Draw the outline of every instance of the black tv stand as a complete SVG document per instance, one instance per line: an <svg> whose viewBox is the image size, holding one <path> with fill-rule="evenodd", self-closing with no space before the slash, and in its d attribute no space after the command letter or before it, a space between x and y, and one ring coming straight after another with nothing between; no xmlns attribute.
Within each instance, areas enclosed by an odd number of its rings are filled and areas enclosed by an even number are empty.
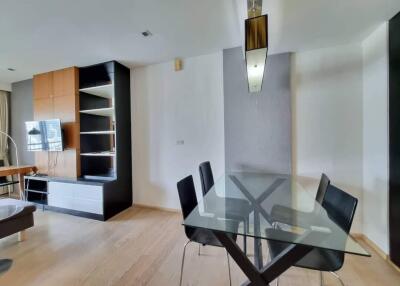
<svg viewBox="0 0 400 286"><path fill-rule="evenodd" d="M24 177L25 181L25 189L24 191L26 200L35 204L46 210L50 210L103 221L109 218L105 216L104 207L104 195L109 189L109 182L100 180L87 180L83 178L73 179L54 177L42 175L31 175Z"/></svg>

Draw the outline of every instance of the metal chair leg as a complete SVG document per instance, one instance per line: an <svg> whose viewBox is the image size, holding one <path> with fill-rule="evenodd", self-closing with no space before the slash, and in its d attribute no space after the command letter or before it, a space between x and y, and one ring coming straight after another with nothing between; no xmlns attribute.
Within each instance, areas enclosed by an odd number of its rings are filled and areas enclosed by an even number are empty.
<svg viewBox="0 0 400 286"><path fill-rule="evenodd" d="M181 286L182 285L183 271L184 266L185 254L187 245L191 242L189 239L189 242L188 240L184 246L184 248L182 258L181 268L180 279L180 283L179 285Z"/></svg>
<svg viewBox="0 0 400 286"><path fill-rule="evenodd" d="M226 249L227 260L228 264L229 280L229 284L230 286L232 285L231 276L230 262L229 255L228 251Z"/></svg>
<svg viewBox="0 0 400 286"><path fill-rule="evenodd" d="M201 244L199 244L198 249L198 256L202 255L201 254Z"/></svg>
<svg viewBox="0 0 400 286"><path fill-rule="evenodd" d="M276 286L279 286L279 276L276 280Z"/></svg>
<svg viewBox="0 0 400 286"><path fill-rule="evenodd" d="M246 233L248 233L249 228L249 224L248 220L244 220L244 229L245 235L243 237L243 249L245 254L247 255L247 237Z"/></svg>
<svg viewBox="0 0 400 286"><path fill-rule="evenodd" d="M322 271L319 271L320 277L320 286L323 286L324 285L323 280L323 275Z"/></svg>
<svg viewBox="0 0 400 286"><path fill-rule="evenodd" d="M335 272L328 272L331 274L338 280L340 281L338 282L340 282L342 286L346 286L345 285L340 276Z"/></svg>

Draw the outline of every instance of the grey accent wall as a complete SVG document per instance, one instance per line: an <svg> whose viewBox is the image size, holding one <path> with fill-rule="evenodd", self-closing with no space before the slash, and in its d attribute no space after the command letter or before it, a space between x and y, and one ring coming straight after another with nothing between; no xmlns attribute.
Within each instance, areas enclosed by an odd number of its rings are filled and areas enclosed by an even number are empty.
<svg viewBox="0 0 400 286"><path fill-rule="evenodd" d="M226 171L235 171L268 172L291 174L291 103L290 80L290 53L268 56L262 91L258 94L249 94L248 89L245 63L241 47L224 50L223 55L224 87L224 110L225 132L225 165Z"/></svg>
<svg viewBox="0 0 400 286"><path fill-rule="evenodd" d="M11 135L14 139L18 147L20 164L34 164L34 152L27 152L25 128L25 122L28 121L33 120L33 83L31 79L18 82L12 84L12 90L10 98L11 111L10 113L11 117L11 121L10 125ZM12 162L15 163L15 154L16 153L12 152Z"/></svg>

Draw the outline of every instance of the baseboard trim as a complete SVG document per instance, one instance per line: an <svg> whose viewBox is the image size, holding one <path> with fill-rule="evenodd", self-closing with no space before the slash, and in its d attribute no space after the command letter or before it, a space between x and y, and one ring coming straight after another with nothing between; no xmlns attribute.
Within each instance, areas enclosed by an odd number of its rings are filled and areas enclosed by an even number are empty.
<svg viewBox="0 0 400 286"><path fill-rule="evenodd" d="M150 209L162 211L177 213L181 213L181 211L177 209L163 207L150 205L138 203L134 203L133 206L133 207L137 207Z"/></svg>
<svg viewBox="0 0 400 286"><path fill-rule="evenodd" d="M390 265L396 270L399 272L400 272L400 268L391 261L390 256L383 251L378 245L371 240L365 235L360 233L352 233L354 234L350 234L357 240L361 240L364 242L376 252L381 257L386 261L387 261L389 265Z"/></svg>

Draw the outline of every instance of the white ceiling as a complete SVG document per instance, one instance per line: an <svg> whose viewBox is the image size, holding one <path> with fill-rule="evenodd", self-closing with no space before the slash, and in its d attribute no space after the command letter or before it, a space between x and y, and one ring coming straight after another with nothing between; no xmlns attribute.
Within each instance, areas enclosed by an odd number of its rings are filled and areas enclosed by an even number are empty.
<svg viewBox="0 0 400 286"><path fill-rule="evenodd" d="M246 13L245 0L52 0L0 0L0 82L9 83L29 78L34 74L70 66L83 66L113 59L130 66L150 64L170 60L176 57L186 57L204 54L231 47L239 46L242 42L243 19ZM400 0L264 0L264 12L269 13L270 53L306 50L358 41L364 37L379 24L393 16L400 8ZM144 38L140 33L148 28L153 34L152 38ZM16 68L14 72L7 71L9 67Z"/></svg>

